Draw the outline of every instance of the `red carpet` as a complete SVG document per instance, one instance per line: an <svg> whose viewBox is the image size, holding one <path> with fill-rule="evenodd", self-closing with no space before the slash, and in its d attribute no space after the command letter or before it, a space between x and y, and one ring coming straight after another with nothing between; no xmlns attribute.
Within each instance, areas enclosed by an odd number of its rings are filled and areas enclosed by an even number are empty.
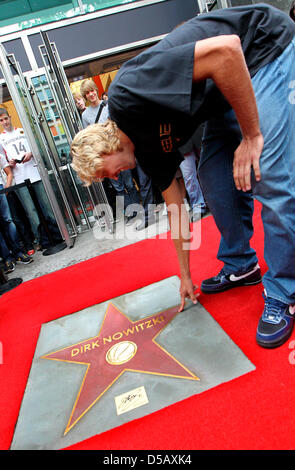
<svg viewBox="0 0 295 470"><path fill-rule="evenodd" d="M293 414L295 378L294 356L291 342L295 335L283 346L274 350L264 350L256 345L255 338L257 323L263 307L262 284L249 288L240 288L214 296L201 294L199 300L256 367L255 371L203 393L75 445L70 449L101 449L105 450L132 449L166 450L181 449L223 450L266 449L294 449L295 423ZM178 266L172 242L168 240L154 240L143 241L23 284L0 298L0 339L3 350L3 362L0 366L0 449L8 449L11 442L41 325L47 322L117 296L137 289L178 273ZM220 269L220 264L216 259L219 237L212 216L202 221L202 243L200 249L191 252L193 281L200 285L201 280L214 274ZM252 243L258 254L262 271L267 270L263 258L263 238L259 204L255 211L255 233Z"/></svg>

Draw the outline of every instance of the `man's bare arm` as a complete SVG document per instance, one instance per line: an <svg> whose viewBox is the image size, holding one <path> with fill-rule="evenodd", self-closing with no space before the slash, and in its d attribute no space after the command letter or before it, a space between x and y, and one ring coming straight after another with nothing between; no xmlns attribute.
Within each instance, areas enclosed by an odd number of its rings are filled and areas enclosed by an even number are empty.
<svg viewBox="0 0 295 470"><path fill-rule="evenodd" d="M259 160L263 147L263 139L259 125L259 119L254 92L252 85L250 76L244 56L239 37L235 35L225 35L198 41L195 46L193 81L198 82L210 77L223 94L234 110L242 132L243 139L235 154L233 171L236 187L245 191L251 189L251 166L253 166L255 176L257 181L261 179L259 164Z"/></svg>
<svg viewBox="0 0 295 470"><path fill-rule="evenodd" d="M176 249L180 268L181 280L180 292L181 298L181 304L179 310L179 312L183 310L185 303L185 297L190 298L195 304L197 301L194 291L196 288L192 282L190 273L189 258L190 252L187 248L189 244L190 232L188 214L184 206L184 203L180 188L175 178L170 186L162 193L167 206L172 238Z"/></svg>

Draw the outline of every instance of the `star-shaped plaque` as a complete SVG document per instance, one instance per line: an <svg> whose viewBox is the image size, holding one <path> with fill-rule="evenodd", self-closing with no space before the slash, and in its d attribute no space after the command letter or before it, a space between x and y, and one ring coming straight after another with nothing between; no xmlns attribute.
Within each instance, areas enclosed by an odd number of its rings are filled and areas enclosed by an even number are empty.
<svg viewBox="0 0 295 470"><path fill-rule="evenodd" d="M200 380L197 376L191 372L167 351L155 341L157 336L178 313L178 306L173 307L154 315L143 318L134 322L129 319L111 303L109 303L98 335L81 342L42 356L43 359L47 359L88 365L67 425L64 434L68 432L103 395L125 371L133 371L142 373L153 374L192 380Z"/></svg>

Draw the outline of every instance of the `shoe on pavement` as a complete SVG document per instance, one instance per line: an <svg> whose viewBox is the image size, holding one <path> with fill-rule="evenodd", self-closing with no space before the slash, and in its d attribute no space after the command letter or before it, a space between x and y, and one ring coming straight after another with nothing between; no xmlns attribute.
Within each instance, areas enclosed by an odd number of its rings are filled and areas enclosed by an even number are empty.
<svg viewBox="0 0 295 470"><path fill-rule="evenodd" d="M33 260L30 256L29 256L25 254L20 254L15 258L16 262L19 262L23 264L29 264L34 261Z"/></svg>
<svg viewBox="0 0 295 470"><path fill-rule="evenodd" d="M8 260L5 262L4 269L4 273L7 274L14 271L15 269L15 264L12 260Z"/></svg>
<svg viewBox="0 0 295 470"><path fill-rule="evenodd" d="M263 313L258 324L256 336L256 340L259 345L265 348L275 348L284 344L291 335L294 326L295 310L295 305L288 305L276 299L267 296L266 291L264 291L265 304Z"/></svg>
<svg viewBox="0 0 295 470"><path fill-rule="evenodd" d="M208 294L213 293L217 293L225 291L232 288L243 286L249 286L259 284L262 280L260 268L258 263L251 267L245 272L238 272L227 274L224 273L223 269L215 276L205 280L201 284L201 291Z"/></svg>

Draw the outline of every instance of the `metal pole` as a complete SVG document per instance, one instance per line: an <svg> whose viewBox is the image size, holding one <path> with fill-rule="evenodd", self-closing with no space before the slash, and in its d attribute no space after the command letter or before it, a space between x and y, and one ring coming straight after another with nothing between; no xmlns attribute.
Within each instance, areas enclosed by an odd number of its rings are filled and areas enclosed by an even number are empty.
<svg viewBox="0 0 295 470"><path fill-rule="evenodd" d="M54 193L47 174L47 171L42 160L36 140L32 130L30 122L26 113L16 85L13 74L11 73L9 64L7 58L7 54L2 44L0 42L0 61L2 72L11 96L13 102L16 108L26 136L28 140L39 170L41 178L50 201L59 226L62 230L62 234L66 242L68 247L72 246L73 242L70 237L64 221Z"/></svg>

